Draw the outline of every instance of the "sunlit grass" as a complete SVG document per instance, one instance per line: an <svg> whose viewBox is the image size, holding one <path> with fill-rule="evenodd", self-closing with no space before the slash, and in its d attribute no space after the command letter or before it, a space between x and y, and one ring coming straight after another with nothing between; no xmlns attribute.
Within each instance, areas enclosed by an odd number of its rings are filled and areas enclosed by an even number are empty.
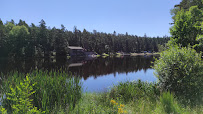
<svg viewBox="0 0 203 114"><path fill-rule="evenodd" d="M136 114L134 113L143 114L156 114L181 113L179 114L186 113L196 113L198 114L203 112L203 107L199 106L194 108L190 107L185 107L178 103L178 102L174 95L169 92L161 92L158 87L156 83L150 83L138 81L134 82L129 82L121 83L118 85L113 87L109 92L97 93L84 93L81 100L77 105L75 109L70 113L74 113L78 112L82 114L90 114L88 113L95 114L99 113L104 114L109 113L114 114L123 113Z"/></svg>

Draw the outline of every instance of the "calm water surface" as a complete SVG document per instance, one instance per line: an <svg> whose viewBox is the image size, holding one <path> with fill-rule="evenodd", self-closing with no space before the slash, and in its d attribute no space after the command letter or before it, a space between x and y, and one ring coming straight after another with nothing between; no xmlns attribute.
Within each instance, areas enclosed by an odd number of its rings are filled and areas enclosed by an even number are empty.
<svg viewBox="0 0 203 114"><path fill-rule="evenodd" d="M28 59L20 59L14 60L1 58L0 61L0 72L6 73L15 70L25 73L35 69L49 70L64 69L69 71L73 73L72 74L77 76L81 78L81 83L82 81L84 91L91 92L99 92L108 90L108 89L114 85L118 84L120 82L130 81L137 80L139 79L143 81L154 82L156 81L156 77L153 74L154 70L150 67L154 64L150 63L154 60L154 57L159 57L157 56L137 56L135 57L125 57L115 58L117 57L111 58L74 58L67 60L63 58L51 59L32 58Z"/></svg>

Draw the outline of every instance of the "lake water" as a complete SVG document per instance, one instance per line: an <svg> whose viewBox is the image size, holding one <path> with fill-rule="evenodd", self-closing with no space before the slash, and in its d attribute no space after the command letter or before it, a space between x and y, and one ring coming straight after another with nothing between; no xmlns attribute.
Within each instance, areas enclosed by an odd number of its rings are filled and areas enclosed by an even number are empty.
<svg viewBox="0 0 203 114"><path fill-rule="evenodd" d="M1 58L0 61L0 72L6 73L15 70L25 73L35 69L49 70L64 69L68 70L68 71L72 72L72 74L77 76L81 78L81 81L83 85L83 91L90 92L99 92L108 90L108 89L114 85L118 84L120 82L131 81L139 79L143 81L154 82L158 79L153 75L154 70L150 67L154 64L150 63L154 60L154 57L159 57L157 56L136 56L134 57L123 57L115 58L117 57L109 58L111 57L103 58L102 57L96 58L74 58L67 60L65 58L49 59L36 58L24 59L13 60L11 59L5 59Z"/></svg>

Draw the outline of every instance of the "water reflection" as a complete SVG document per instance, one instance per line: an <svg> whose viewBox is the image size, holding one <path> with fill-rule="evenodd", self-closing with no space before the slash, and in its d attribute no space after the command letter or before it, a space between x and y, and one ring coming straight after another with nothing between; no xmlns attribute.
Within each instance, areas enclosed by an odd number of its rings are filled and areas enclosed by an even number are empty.
<svg viewBox="0 0 203 114"><path fill-rule="evenodd" d="M69 67L69 70L77 75L79 75L83 77L85 81L88 77L90 77L91 76L95 78L106 75L110 74L114 74L115 77L118 72L118 74L122 73L137 72L137 71L144 70L144 73L152 64L153 59L152 55L151 57L137 56L139 57L134 57L116 58L102 58L91 60L89 60L81 62L83 64L77 67ZM72 64L69 66L73 66ZM78 63L77 63L78 65L80 64Z"/></svg>
<svg viewBox="0 0 203 114"><path fill-rule="evenodd" d="M109 87L122 81L128 81L140 79L143 81L156 81L156 79L153 75L153 69L151 69L152 63L154 59L154 57L159 57L157 56L138 56L134 57L125 57L115 58L117 57L111 58L101 58L103 57L97 58L72 58L67 60L66 58L55 58L49 59L39 58L19 59L13 60L15 59L5 59L1 58L0 61L0 72L2 72L5 74L10 72L11 71L18 71L22 73L27 73L37 69L50 71L51 70L57 70L59 69L66 70L70 71L73 75L80 77L83 84L83 87L84 91L88 91L90 92L94 91L99 92L105 90Z"/></svg>
<svg viewBox="0 0 203 114"><path fill-rule="evenodd" d="M86 80L90 77L94 77L95 78L106 75L111 74L115 77L121 73L123 73L127 74L131 72L136 72L142 70L146 73L146 70L150 68L152 65L153 57L158 57L156 56L135 56L137 57L132 57L112 58L105 58L99 57L101 58L72 58L67 60L66 58L47 59L41 58L18 59L17 60L11 59L7 59L1 58L0 61L0 72L6 73L11 71L16 70L20 72L26 73L36 69L49 70L55 70L60 69L67 70L78 76L82 77L85 81Z"/></svg>

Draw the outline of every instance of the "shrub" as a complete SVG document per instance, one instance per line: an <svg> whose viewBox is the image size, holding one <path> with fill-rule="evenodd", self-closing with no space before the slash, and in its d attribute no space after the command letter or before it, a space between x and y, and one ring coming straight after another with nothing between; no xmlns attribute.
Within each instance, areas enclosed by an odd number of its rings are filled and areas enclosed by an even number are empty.
<svg viewBox="0 0 203 114"><path fill-rule="evenodd" d="M159 59L160 60L156 59L154 63L154 68L156 72L155 74L158 78L161 87L167 89L171 90L176 89L180 90L181 88L184 89L187 87L196 86L198 81L199 77L202 77L203 71L202 67L203 69L201 58L201 54L199 54L193 49L189 47L185 48L187 47L180 48L177 46L173 46L175 47L171 47L167 50L162 52Z"/></svg>
<svg viewBox="0 0 203 114"><path fill-rule="evenodd" d="M157 77L159 81L159 85L162 90L169 90L174 92L185 97L185 99L197 98L198 95L201 95L202 91L202 82L203 76L202 78L203 72L203 66L201 58L201 54L199 54L193 49L189 47L187 47L179 48L178 46L174 46L161 53L160 58L155 60L154 64L155 74Z"/></svg>

